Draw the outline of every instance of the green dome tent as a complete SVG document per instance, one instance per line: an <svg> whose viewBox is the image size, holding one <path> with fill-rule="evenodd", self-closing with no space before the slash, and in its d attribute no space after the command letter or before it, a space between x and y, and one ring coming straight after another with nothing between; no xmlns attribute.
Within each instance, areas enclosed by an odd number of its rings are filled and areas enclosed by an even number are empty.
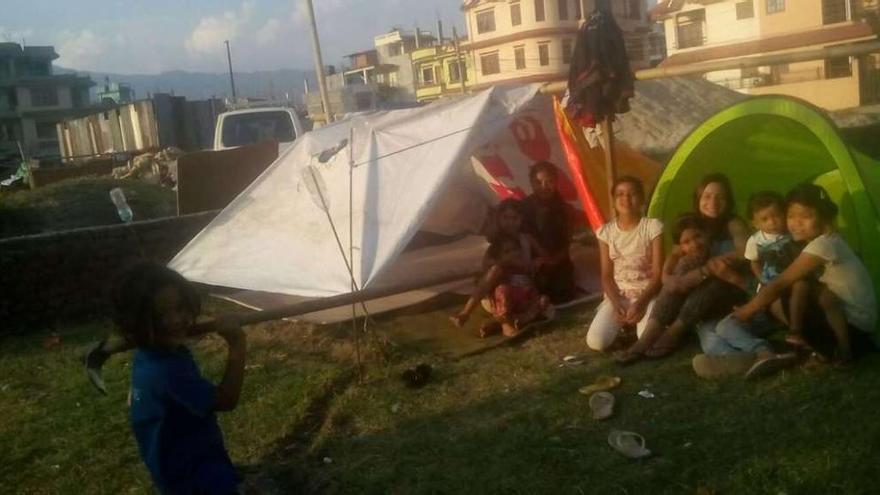
<svg viewBox="0 0 880 495"><path fill-rule="evenodd" d="M744 219L747 200L751 194L764 190L773 190L783 194L799 183L810 181L824 187L840 208L837 224L842 234L867 265L876 288L880 293L880 162L850 148L843 140L837 127L823 111L799 99L780 96L752 97L735 104L711 117L693 131L679 146L667 164L658 182L650 204L649 215L661 219L669 226L680 213L693 210L693 190L704 175L713 172L724 172L733 184L738 212Z"/></svg>

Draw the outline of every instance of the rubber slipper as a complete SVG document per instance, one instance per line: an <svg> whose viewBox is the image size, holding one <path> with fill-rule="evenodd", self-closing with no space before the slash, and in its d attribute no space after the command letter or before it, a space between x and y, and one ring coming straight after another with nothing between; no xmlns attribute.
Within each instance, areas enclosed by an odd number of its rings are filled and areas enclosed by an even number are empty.
<svg viewBox="0 0 880 495"><path fill-rule="evenodd" d="M592 395L589 400L589 404L592 414L593 419L598 420L603 420L612 416L614 411L615 397L610 392L602 391Z"/></svg>
<svg viewBox="0 0 880 495"><path fill-rule="evenodd" d="M107 391L105 383L102 376L102 367L109 357L102 349L106 342L105 339L92 346L87 352L83 358L86 370L86 374L89 381L100 393L107 396Z"/></svg>
<svg viewBox="0 0 880 495"><path fill-rule="evenodd" d="M591 395L597 392L609 390L618 386L621 382L621 377L604 375L596 379L593 384L580 388L579 393L586 395Z"/></svg>
<svg viewBox="0 0 880 495"><path fill-rule="evenodd" d="M632 432L614 430L609 433L608 441L609 445L624 456L633 459L639 459L647 457L652 454L650 450L645 447L645 439L639 434Z"/></svg>
<svg viewBox="0 0 880 495"><path fill-rule="evenodd" d="M745 380L751 380L771 375L796 364L798 359L797 354L793 353L788 353L784 354L780 354L757 360L745 374Z"/></svg>

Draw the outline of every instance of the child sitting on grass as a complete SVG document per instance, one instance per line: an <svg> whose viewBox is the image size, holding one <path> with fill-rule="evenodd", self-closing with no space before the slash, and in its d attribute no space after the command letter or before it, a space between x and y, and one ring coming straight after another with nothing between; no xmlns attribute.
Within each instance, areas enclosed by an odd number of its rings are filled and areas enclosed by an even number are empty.
<svg viewBox="0 0 880 495"><path fill-rule="evenodd" d="M525 261L520 241L514 237L502 234L494 238L488 249L488 257L496 261L480 282L480 286L487 292L491 292L493 296L494 321L488 322L481 327L479 335L484 338L500 331L507 337L513 337L527 325L541 318L542 314L551 308L549 297L539 294L532 278L531 268ZM473 295L467 304L472 307L478 304L478 300Z"/></svg>
<svg viewBox="0 0 880 495"><path fill-rule="evenodd" d="M775 280L791 263L797 256L801 246L794 242L786 227L785 212L785 200L780 194L773 192L759 192L750 198L747 210L753 226L757 230L747 241L744 255L750 262L751 271L759 283L759 289ZM802 324L803 306L808 294L803 290L804 284L797 284L792 290L790 303L793 309L791 321L786 317L780 300L775 301L770 307L771 312L775 318L789 326L789 331L786 341L795 346L802 347L806 345L800 334Z"/></svg>
<svg viewBox="0 0 880 495"><path fill-rule="evenodd" d="M786 198L787 228L796 242L807 242L801 253L782 273L766 286L749 302L734 312L734 317L741 322L748 322L759 312L781 297L785 304L790 297L789 289L799 285L806 291L807 299L803 307L804 314L800 316L803 327L799 329L804 340L824 359L835 359L844 363L862 354L876 349L878 312L875 289L867 269L843 238L835 231L834 222L838 210L824 189L813 184L803 184L792 190ZM796 319L791 304L785 305L791 320Z"/></svg>
<svg viewBox="0 0 880 495"><path fill-rule="evenodd" d="M637 341L626 350L616 353L615 360L621 364L629 364L645 357L658 358L663 357L674 351L680 335L688 328L702 320L721 316L728 313L739 299L741 292L728 283L710 275L705 266L711 255L710 233L706 222L697 214L685 214L678 218L673 234L677 249L669 256L664 264L664 274L680 275L699 268L703 276L703 282L689 292L680 292L663 286L655 302L644 331ZM661 337L667 335L674 336L661 343Z"/></svg>
<svg viewBox="0 0 880 495"><path fill-rule="evenodd" d="M218 320L213 328L228 344L228 354L225 371L220 384L216 386L202 377L192 355L185 345L200 311L200 299L193 287L179 274L161 265L146 262L133 268L124 275L114 294L113 302L116 324L125 341L135 346L130 395L130 421L140 454L150 473L155 485L161 493L236 494L239 479L227 453L215 412L233 410L238 402L243 382L246 348L245 336L239 324L231 318ZM121 343L116 350L123 350Z"/></svg>
<svg viewBox="0 0 880 495"><path fill-rule="evenodd" d="M664 225L658 220L644 216L645 195L644 186L639 179L629 176L622 176L617 179L611 189L615 218L604 225L595 233L599 243L599 251L601 278L604 296L587 330L586 343L591 349L603 352L619 344L622 330L627 327L635 327L636 336L641 336L647 325L648 317L661 286L663 259L662 235Z"/></svg>
<svg viewBox="0 0 880 495"><path fill-rule="evenodd" d="M534 236L522 231L523 216L521 210L521 201L513 198L509 198L500 202L495 210L490 239L500 235L509 236L518 239L521 247L523 260L532 270L534 260L546 257L546 253L540 246ZM463 309L449 318L455 327L461 328L467 321L473 312L485 298L484 306L489 311L494 313L491 297L494 287L486 286L479 282L485 278L481 277L477 282L471 297ZM491 256L491 250L487 250L484 256L482 264L482 271L487 272L499 261Z"/></svg>

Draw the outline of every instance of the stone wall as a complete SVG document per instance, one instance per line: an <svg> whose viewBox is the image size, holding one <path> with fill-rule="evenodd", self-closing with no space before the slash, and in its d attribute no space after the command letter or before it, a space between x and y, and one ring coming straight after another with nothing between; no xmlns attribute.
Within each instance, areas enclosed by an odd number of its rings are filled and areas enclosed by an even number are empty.
<svg viewBox="0 0 880 495"><path fill-rule="evenodd" d="M128 225L94 227L46 234L0 239L0 334L57 325L59 322L107 314L109 291L117 275L128 266L145 259L165 263L213 219L217 211L133 223Z"/></svg>

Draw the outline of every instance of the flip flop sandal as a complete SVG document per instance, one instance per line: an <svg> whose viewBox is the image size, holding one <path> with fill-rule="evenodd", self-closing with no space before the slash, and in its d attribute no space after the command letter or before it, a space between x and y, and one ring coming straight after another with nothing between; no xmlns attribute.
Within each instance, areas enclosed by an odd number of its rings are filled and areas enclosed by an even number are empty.
<svg viewBox="0 0 880 495"><path fill-rule="evenodd" d="M745 377L746 380L756 379L774 374L797 363L798 358L796 353L788 353L784 354L778 354L764 359L760 359L746 372Z"/></svg>
<svg viewBox="0 0 880 495"><path fill-rule="evenodd" d="M610 392L602 391L592 395L589 400L589 404L592 414L592 418L596 420L603 420L612 416L614 411L615 397Z"/></svg>
<svg viewBox="0 0 880 495"><path fill-rule="evenodd" d="M609 445L618 452L627 457L633 459L639 459L647 457L651 455L651 451L645 447L645 439L639 434L632 432L614 430L609 433L608 441Z"/></svg>
<svg viewBox="0 0 880 495"><path fill-rule="evenodd" d="M586 395L591 395L597 392L609 390L618 386L621 382L621 378L616 376L610 376L604 375L597 378L593 384L580 388L579 393Z"/></svg>
<svg viewBox="0 0 880 495"><path fill-rule="evenodd" d="M107 396L107 391L105 383L102 376L102 367L109 357L102 349L106 342L105 338L90 348L84 356L83 360L86 370L86 374L89 381L100 393Z"/></svg>

